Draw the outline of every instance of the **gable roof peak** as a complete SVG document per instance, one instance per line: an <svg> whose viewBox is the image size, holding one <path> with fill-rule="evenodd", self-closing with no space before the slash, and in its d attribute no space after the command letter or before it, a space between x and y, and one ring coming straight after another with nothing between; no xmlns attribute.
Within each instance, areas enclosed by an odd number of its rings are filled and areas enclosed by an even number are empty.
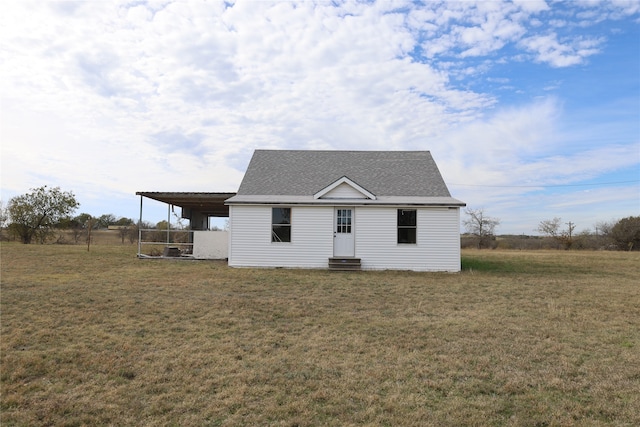
<svg viewBox="0 0 640 427"><path fill-rule="evenodd" d="M343 184L349 187L354 190L358 193L364 198L375 200L378 198L375 195L371 193L364 188L345 176L343 176L326 187L314 194L314 199L322 198L328 195L335 189Z"/></svg>

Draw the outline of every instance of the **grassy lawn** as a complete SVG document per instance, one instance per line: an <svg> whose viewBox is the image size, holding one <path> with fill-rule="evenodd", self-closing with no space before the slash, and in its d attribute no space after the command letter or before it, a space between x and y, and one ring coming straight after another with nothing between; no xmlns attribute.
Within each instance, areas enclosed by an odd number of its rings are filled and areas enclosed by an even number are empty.
<svg viewBox="0 0 640 427"><path fill-rule="evenodd" d="M640 253L552 251L464 251L462 274L395 272L337 272L298 270L230 269L222 262L136 260L134 247L127 245L66 246L5 244L1 245L1 391L0 422L2 426L25 425L273 426L358 425L421 426L435 425L516 426L640 426Z"/></svg>

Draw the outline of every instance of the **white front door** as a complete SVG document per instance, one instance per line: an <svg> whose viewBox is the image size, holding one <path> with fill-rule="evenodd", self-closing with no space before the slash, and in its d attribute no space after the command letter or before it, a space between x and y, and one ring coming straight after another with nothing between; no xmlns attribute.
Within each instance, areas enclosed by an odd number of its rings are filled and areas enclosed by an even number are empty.
<svg viewBox="0 0 640 427"><path fill-rule="evenodd" d="M334 231L334 257L353 257L355 253L354 248L355 241L354 238L354 208L335 208Z"/></svg>

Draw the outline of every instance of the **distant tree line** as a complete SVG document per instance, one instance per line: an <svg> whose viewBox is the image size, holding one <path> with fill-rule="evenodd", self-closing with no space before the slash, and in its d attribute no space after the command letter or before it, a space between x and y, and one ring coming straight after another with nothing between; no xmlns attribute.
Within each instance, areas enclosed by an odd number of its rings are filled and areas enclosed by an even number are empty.
<svg viewBox="0 0 640 427"><path fill-rule="evenodd" d="M461 238L461 247L466 248L491 249L569 249L596 250L640 250L640 216L632 216L618 220L606 222L599 222L591 229L585 229L576 233L576 224L570 221L565 222L558 217L541 221L538 225L537 230L540 234L535 236L525 235L496 235L496 229L500 222L498 218L488 216L483 209L475 209L467 208L464 212L467 217L463 221L466 232Z"/></svg>
<svg viewBox="0 0 640 427"><path fill-rule="evenodd" d="M138 223L132 219L123 217L117 218L112 214L106 214L96 217L83 213L73 216L79 205L73 193L62 191L59 187L51 188L43 186L23 195L12 197L6 207L0 201L0 240L17 240L27 244L35 242L43 244L49 242L66 243L69 235L73 243L90 243L92 230L107 229L111 226L116 226L123 245L126 240L133 244L138 238L140 229L153 231L148 241L164 241L167 229L187 230L178 219L176 227L163 220L154 225L147 222ZM497 236L496 231L501 219L489 216L483 209L468 208L464 210L466 217L462 222L467 232L461 238L461 246L482 249L578 249L607 250L640 250L640 216L632 216L614 221L597 223L592 230L586 229L576 233L576 224L557 217L540 221L537 230L542 236L514 235ZM170 237L174 241L187 241L187 234Z"/></svg>
<svg viewBox="0 0 640 427"><path fill-rule="evenodd" d="M87 213L73 215L79 206L74 194L70 192L62 191L59 187L51 188L45 186L34 189L23 195L13 197L6 206L0 201L0 239L7 240L19 241L25 244L36 243L84 243L91 239L91 230L105 230L112 226L119 235L122 245L126 242L134 243L138 239L139 224L132 219L108 214L95 217ZM167 230L168 224L166 220L155 224L144 222L140 225L143 229Z"/></svg>

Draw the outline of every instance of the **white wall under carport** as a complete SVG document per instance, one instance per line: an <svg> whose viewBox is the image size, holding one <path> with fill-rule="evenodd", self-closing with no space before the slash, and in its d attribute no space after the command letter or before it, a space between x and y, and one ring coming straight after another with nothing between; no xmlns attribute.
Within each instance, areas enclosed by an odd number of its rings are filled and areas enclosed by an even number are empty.
<svg viewBox="0 0 640 427"><path fill-rule="evenodd" d="M228 259L228 231L193 231L193 257L196 259Z"/></svg>

